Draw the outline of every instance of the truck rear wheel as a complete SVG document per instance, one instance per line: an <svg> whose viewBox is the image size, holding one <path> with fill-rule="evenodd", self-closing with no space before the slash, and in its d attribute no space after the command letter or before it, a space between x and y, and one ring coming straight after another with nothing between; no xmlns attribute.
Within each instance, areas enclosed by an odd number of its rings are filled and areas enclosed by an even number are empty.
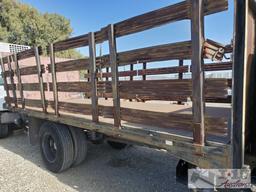
<svg viewBox="0 0 256 192"><path fill-rule="evenodd" d="M42 157L45 164L47 168L48 169L53 172L58 173L70 168L73 162L74 156L74 147L72 137L67 126L50 122L46 122L41 126L40 131L40 148Z"/></svg>
<svg viewBox="0 0 256 192"><path fill-rule="evenodd" d="M0 138L4 138L8 137L9 133L9 128L8 124L0 124Z"/></svg>
<svg viewBox="0 0 256 192"><path fill-rule="evenodd" d="M71 127L69 128L73 139L74 149L74 157L73 166L75 166L79 165L84 162L85 159L87 155L87 140L85 132L81 129L79 128Z"/></svg>
<svg viewBox="0 0 256 192"><path fill-rule="evenodd" d="M122 150L122 149L126 148L127 144L119 142L111 141L107 141L110 146L114 149L118 150Z"/></svg>

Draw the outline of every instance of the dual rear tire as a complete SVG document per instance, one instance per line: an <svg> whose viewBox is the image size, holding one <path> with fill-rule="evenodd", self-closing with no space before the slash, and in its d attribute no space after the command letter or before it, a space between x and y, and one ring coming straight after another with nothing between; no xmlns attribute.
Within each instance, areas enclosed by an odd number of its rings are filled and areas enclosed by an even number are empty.
<svg viewBox="0 0 256 192"><path fill-rule="evenodd" d="M47 122L41 126L39 136L40 134L40 148L42 157L45 164L48 169L53 172L58 173L62 172L66 170L72 166L76 166L82 163L85 159L87 151L87 142L85 133L81 130L77 128L69 127L65 126L65 125Z"/></svg>
<svg viewBox="0 0 256 192"><path fill-rule="evenodd" d="M40 138L40 149L42 157L47 169L53 172L58 173L62 172L73 166L77 166L84 162L87 155L87 138L85 132L81 129L51 122L45 122L40 128L39 134ZM108 141L108 144L113 148L119 150L126 148L127 144L112 141Z"/></svg>

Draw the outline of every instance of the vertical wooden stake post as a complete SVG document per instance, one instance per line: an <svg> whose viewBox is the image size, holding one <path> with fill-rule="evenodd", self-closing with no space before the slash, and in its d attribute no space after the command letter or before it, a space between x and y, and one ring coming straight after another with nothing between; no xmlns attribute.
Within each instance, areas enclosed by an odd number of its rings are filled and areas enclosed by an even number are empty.
<svg viewBox="0 0 256 192"><path fill-rule="evenodd" d="M12 63L11 56L9 56L7 57L8 61L8 67L10 76L10 80L12 88L13 94L13 98L15 105L16 109L18 107L17 100L16 89L14 81L14 71L12 70L11 61Z"/></svg>
<svg viewBox="0 0 256 192"><path fill-rule="evenodd" d="M16 68L16 72L18 80L18 89L20 93L21 101L23 110L25 107L25 102L23 90L21 75L19 64L17 54L14 54L14 60Z"/></svg>
<svg viewBox="0 0 256 192"><path fill-rule="evenodd" d="M205 110L204 95L204 78L203 63L204 65L203 57L203 53L204 31L204 0L191 0L192 5L191 6L191 27L192 49L192 62L191 60L192 68L192 98L193 104L192 108L193 110L194 130L193 135L195 143L202 145L204 145L205 141L205 129L204 114Z"/></svg>
<svg viewBox="0 0 256 192"><path fill-rule="evenodd" d="M112 92L113 96L114 112L114 125L119 128L121 123L120 116L120 99L119 94L118 75L118 68L117 59L116 42L114 30L114 26L112 23L108 28L109 47L110 53L110 61L112 77Z"/></svg>
<svg viewBox="0 0 256 192"><path fill-rule="evenodd" d="M6 99L6 104L7 102L9 106L10 104L9 99L10 97L9 90L7 82L7 79L5 71L5 67L3 61L2 55L0 55L0 61L2 73L2 75L4 82L4 88L6 91L6 95L8 99Z"/></svg>
<svg viewBox="0 0 256 192"><path fill-rule="evenodd" d="M98 112L98 104L97 87L97 81L96 72L97 74L96 65L96 55L95 38L94 33L89 33L89 45L90 63L90 71L91 89L91 93L92 111L92 120L97 123L99 121Z"/></svg>
<svg viewBox="0 0 256 192"><path fill-rule="evenodd" d="M52 81L53 91L54 102L55 114L57 116L59 116L58 103L58 97L57 80L56 74L55 63L55 57L53 44L50 44L50 52L51 68Z"/></svg>
<svg viewBox="0 0 256 192"><path fill-rule="evenodd" d="M44 85L43 80L43 76L41 66L41 62L40 58L39 51L38 47L36 47L34 48L35 54L36 63L37 67L38 77L40 89L41 98L43 111L45 114L47 111L47 110L45 98Z"/></svg>

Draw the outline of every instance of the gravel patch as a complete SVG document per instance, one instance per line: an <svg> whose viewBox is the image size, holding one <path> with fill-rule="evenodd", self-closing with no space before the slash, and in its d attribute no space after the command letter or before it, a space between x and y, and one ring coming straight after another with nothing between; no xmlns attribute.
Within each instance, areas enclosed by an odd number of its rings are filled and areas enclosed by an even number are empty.
<svg viewBox="0 0 256 192"><path fill-rule="evenodd" d="M60 191L67 192L96 192L111 191L115 192L126 191L137 191L141 192L160 191L187 191L187 187L180 183L176 182L175 175L175 168L177 163L177 159L175 159L165 152L144 147L132 146L120 151L116 151L106 144L96 145L90 144L87 159L82 165L68 170L60 174L54 174L45 169L44 165L41 159L39 148L38 146L31 146L26 135L20 132L0 141L0 192L56 192Z"/></svg>

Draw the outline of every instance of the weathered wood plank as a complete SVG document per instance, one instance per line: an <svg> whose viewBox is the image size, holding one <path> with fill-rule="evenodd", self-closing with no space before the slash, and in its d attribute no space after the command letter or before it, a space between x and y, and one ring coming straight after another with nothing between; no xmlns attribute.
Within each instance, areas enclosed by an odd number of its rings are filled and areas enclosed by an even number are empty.
<svg viewBox="0 0 256 192"><path fill-rule="evenodd" d="M11 74L10 79L11 84L12 88L12 91L13 97L15 101L15 107L19 106L18 105L17 102L16 87L14 81L14 71L13 71L11 63L12 63L12 55L11 55L7 57L8 61L8 69Z"/></svg>
<svg viewBox="0 0 256 192"><path fill-rule="evenodd" d="M50 56L51 64L52 84L53 94L55 105L54 109L55 111L55 115L58 116L59 116L58 105L58 95L57 80L55 66L55 57L54 48L53 44L50 44Z"/></svg>
<svg viewBox="0 0 256 192"><path fill-rule="evenodd" d="M190 59L191 59L191 48L191 41L183 41L185 42L181 42L165 44L154 46L143 48L126 51L117 53L117 57L118 65L119 66L149 62L162 61L169 60ZM109 67L110 65L109 59L109 55L103 55L105 56L97 57L96 62L97 66L101 65L101 67Z"/></svg>
<svg viewBox="0 0 256 192"><path fill-rule="evenodd" d="M22 84L23 88L23 91L40 91L40 84L38 83L24 83ZM45 82L43 85L44 91L47 91L47 85Z"/></svg>
<svg viewBox="0 0 256 192"><path fill-rule="evenodd" d="M56 72L60 72L73 71L77 71L87 69L89 69L90 65L89 67L89 59L85 58L81 59L71 60L60 62L55 63L56 68ZM48 67L50 74L51 72L51 64L49 64Z"/></svg>
<svg viewBox="0 0 256 192"><path fill-rule="evenodd" d="M131 68L132 70L128 71L124 71L118 72L118 76L121 77L130 77L130 80L133 79L134 76L153 75L167 74L180 73L184 73L188 72L188 66L184 66L180 67L170 67L160 68L156 68L141 70L133 70L133 67ZM101 74L103 78L106 78L111 77L111 73L107 72ZM85 78L86 78L90 75L86 74L85 73ZM100 77L100 74L97 74L97 77ZM132 66L134 65L130 65Z"/></svg>
<svg viewBox="0 0 256 192"><path fill-rule="evenodd" d="M30 49L17 53L17 59L20 60L28 58L35 56L34 49ZM43 53L42 52L41 47L39 50L39 54Z"/></svg>
<svg viewBox="0 0 256 192"><path fill-rule="evenodd" d="M30 66L28 67L24 67L20 68L20 75L23 76L28 75L32 75L37 74L37 66ZM44 65L41 65L42 73L45 73L45 70ZM6 71L5 73L8 78L11 74L9 71Z"/></svg>
<svg viewBox="0 0 256 192"><path fill-rule="evenodd" d="M190 18L190 9L191 5L190 1L184 1L179 3L150 12L137 16L115 24L116 32L116 36L118 37L138 32L157 27L165 24ZM228 5L228 1L226 0L221 0L217 1L213 0L209 0L207 1L203 1L205 2L205 6L204 13L206 15L226 10Z"/></svg>
<svg viewBox="0 0 256 192"><path fill-rule="evenodd" d="M215 71L228 70L232 70L232 68L233 62L231 61L229 62L224 62L214 63L204 64L204 71Z"/></svg>
<svg viewBox="0 0 256 192"><path fill-rule="evenodd" d="M91 112L91 105L89 104L80 104L74 103L60 102L59 100L59 111L63 112L67 112L72 113L85 115L89 115L93 114ZM48 101L48 105L52 107L53 109L54 107L54 102L52 101Z"/></svg>
<svg viewBox="0 0 256 192"><path fill-rule="evenodd" d="M21 75L19 64L17 57L17 54L14 54L14 60L16 68L16 73L18 81L18 91L19 89L21 99L22 107L23 109L25 106L24 96L23 89Z"/></svg>
<svg viewBox="0 0 256 192"><path fill-rule="evenodd" d="M205 141L205 123L204 114L205 110L204 95L204 84L203 57L203 53L204 31L204 0L191 0L191 27L192 49L192 58L191 62L192 66L192 90L193 112L194 126L195 126L193 134L194 135L194 139L197 144L204 145Z"/></svg>
<svg viewBox="0 0 256 192"><path fill-rule="evenodd" d="M120 120L120 99L119 95L118 76L118 66L117 59L116 44L116 40L115 36L114 25L109 25L108 29L109 47L110 55L110 59L112 78L112 92L113 96L114 112L114 125L119 128L120 126L121 121Z"/></svg>
<svg viewBox="0 0 256 192"><path fill-rule="evenodd" d="M89 33L89 45L90 65L90 74L91 92L91 99L92 105L91 103L92 111L92 121L97 123L99 122L98 111L98 104L97 87L97 80L96 75L97 71L96 70L96 52L95 41L95 37L94 33Z"/></svg>
<svg viewBox="0 0 256 192"><path fill-rule="evenodd" d="M187 101L187 98L192 96L192 81L189 79L185 79L181 80L162 80L130 81L119 81L120 98L125 99L137 99L138 101L147 100L162 100L181 101ZM223 102L225 101L229 101L231 100L226 98L228 98L228 92L227 90L229 86L229 80L225 79L206 79L205 86L205 97L209 98L209 101L219 100ZM98 90L99 96L106 97L112 97L112 91L111 82L98 82Z"/></svg>
<svg viewBox="0 0 256 192"><path fill-rule="evenodd" d="M1 70L2 72L1 73L4 83L4 88L6 92L7 97L10 97L9 91L7 83L7 79L5 71L4 62L3 64L3 59L0 55L0 60Z"/></svg>
<svg viewBox="0 0 256 192"><path fill-rule="evenodd" d="M140 110L135 109L121 108L121 119L128 122L141 124L144 125L153 126L170 129L184 130L193 132L193 116L188 114L182 114L168 113L156 112ZM225 136L227 133L227 119L225 118L219 118L207 117L206 120L206 132L211 135L220 135ZM130 115L132 114L137 114L135 115Z"/></svg>
<svg viewBox="0 0 256 192"><path fill-rule="evenodd" d="M24 83L22 84L23 90L24 91L31 91L36 92L36 91L40 92L40 84L38 83ZM8 89L10 90L14 89L12 88L14 87L15 90L19 90L19 89L16 85L16 84L13 86L11 84L7 84ZM44 83L43 86L44 91L47 91L47 83ZM51 90L52 92L52 87ZM50 85L52 85L51 83Z"/></svg>
<svg viewBox="0 0 256 192"><path fill-rule="evenodd" d="M67 50L68 49L72 49L84 46L87 46L89 42L88 39L88 34L84 34L86 35L83 35L71 38L61 41L57 42L53 44L54 50L54 51L58 52L59 51Z"/></svg>
<svg viewBox="0 0 256 192"><path fill-rule="evenodd" d="M32 75L37 74L37 67L35 62L35 66L26 67L20 68L21 75L23 76L28 75ZM41 69L42 73L45 73L45 70L44 65L41 65Z"/></svg>
<svg viewBox="0 0 256 192"><path fill-rule="evenodd" d="M40 90L41 99L43 112L46 113L47 111L46 103L45 99L44 84L43 80L43 76L42 76L43 74L41 66L41 62L39 52L38 47L33 48L36 50L34 50L35 52L35 56L37 67L37 71L39 84Z"/></svg>
<svg viewBox="0 0 256 192"><path fill-rule="evenodd" d="M153 11L137 16L131 18L114 24L116 31L116 37L119 37L139 32L177 21L189 19L191 14L190 11L191 3L188 1L185 1L172 5ZM79 47L88 46L89 42L88 38L88 34L78 36L54 43L54 51L60 51L77 48ZM228 0L218 0L220 1L211 0L205 1L205 7L204 14L207 15L226 10L228 5ZM108 39L107 27L103 27L100 31L95 32L95 39L96 43L100 43Z"/></svg>
<svg viewBox="0 0 256 192"><path fill-rule="evenodd" d="M90 82L86 82L80 81L78 82L58 82L57 84L57 88L59 92L91 92L91 84ZM53 91L53 87L52 83L49 83L50 87L50 91Z"/></svg>
<svg viewBox="0 0 256 192"><path fill-rule="evenodd" d="M155 46L139 49L118 53L117 58L119 66L121 66L131 64L142 63L147 62L162 61L166 60L183 59L190 59L191 57L191 41L187 41L183 42L173 43Z"/></svg>

